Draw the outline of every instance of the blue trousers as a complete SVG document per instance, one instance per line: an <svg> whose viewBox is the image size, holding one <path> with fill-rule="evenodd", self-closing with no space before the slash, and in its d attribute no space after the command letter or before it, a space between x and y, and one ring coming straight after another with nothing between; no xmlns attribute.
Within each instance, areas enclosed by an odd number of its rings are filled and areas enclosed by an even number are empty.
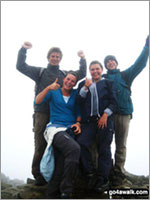
<svg viewBox="0 0 150 200"><path fill-rule="evenodd" d="M112 120L108 120L107 124L107 128L101 129L99 129L97 125L97 121L93 122L86 123L82 125L82 133L76 137L77 141L80 145L81 151L81 165L83 170L86 175L94 173L95 169L92 159L90 148L93 142L96 140L98 156L98 168L97 170L98 176L102 176L104 179L108 179L109 174L111 166L112 159L111 158L111 144L113 136L113 122Z"/></svg>

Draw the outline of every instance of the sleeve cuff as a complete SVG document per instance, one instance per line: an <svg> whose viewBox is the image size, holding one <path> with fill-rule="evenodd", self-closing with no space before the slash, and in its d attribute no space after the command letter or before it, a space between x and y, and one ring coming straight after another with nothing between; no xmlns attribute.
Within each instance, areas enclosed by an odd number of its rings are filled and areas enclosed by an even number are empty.
<svg viewBox="0 0 150 200"><path fill-rule="evenodd" d="M21 52L26 53L27 51L27 49L23 47L21 48Z"/></svg>
<svg viewBox="0 0 150 200"><path fill-rule="evenodd" d="M80 90L79 94L80 94L81 97L85 98L87 94L88 90L85 90L86 87L84 85Z"/></svg>
<svg viewBox="0 0 150 200"><path fill-rule="evenodd" d="M104 111L105 114L106 112L108 116L112 115L113 112L108 108L107 107Z"/></svg>

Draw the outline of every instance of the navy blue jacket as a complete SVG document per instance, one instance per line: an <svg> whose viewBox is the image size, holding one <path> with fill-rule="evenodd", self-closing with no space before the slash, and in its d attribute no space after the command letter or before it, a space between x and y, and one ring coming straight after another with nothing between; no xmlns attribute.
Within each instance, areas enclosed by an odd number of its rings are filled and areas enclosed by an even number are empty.
<svg viewBox="0 0 150 200"><path fill-rule="evenodd" d="M117 105L117 101L116 90L114 84L114 82L110 80L106 79L103 79L96 83L97 93L98 93L99 105L99 112L102 117L103 114L105 109L108 108L114 113L116 111ZM91 94L89 90L86 97L86 98L81 97L79 93L80 90L83 86L85 82L86 81L82 81L79 85L78 90L77 100L80 106L81 112L82 120L85 121L90 117L91 111ZM112 116L111 114L110 118Z"/></svg>

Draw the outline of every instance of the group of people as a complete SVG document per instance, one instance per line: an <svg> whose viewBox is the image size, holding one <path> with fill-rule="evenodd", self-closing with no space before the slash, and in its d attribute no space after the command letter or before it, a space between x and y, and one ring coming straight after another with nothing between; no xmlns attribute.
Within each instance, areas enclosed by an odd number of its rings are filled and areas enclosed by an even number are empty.
<svg viewBox="0 0 150 200"><path fill-rule="evenodd" d="M35 179L35 185L40 186L48 184L47 198L72 198L73 186L75 180L80 172L87 179L87 187L97 192L101 193L109 188L110 170L113 175L112 181L112 185L121 184L126 178L126 172L124 168L126 157L126 146L130 120L132 118L133 108L131 97L131 86L134 79L146 66L149 54L149 36L148 36L144 47L140 55L132 66L121 72L117 68L118 62L115 56L109 54L104 60L104 65L107 70L107 74L103 74L103 65L97 60L90 62L89 69L91 75L91 79L85 77L87 68L85 56L83 51L79 51L80 63L79 70L74 71L72 70L68 71L59 69L59 64L63 56L60 48L54 47L49 50L47 55L48 63L47 68L43 68L31 66L26 63L26 53L33 45L29 42L25 42L19 51L17 62L17 70L29 77L36 83L35 91L34 110L33 116L35 149L32 165L32 173ZM54 170L51 177L48 179L45 178L40 169L41 160L48 144L53 147L54 163ZM111 145L113 137L113 133L115 133L115 161L112 160L111 149ZM93 161L93 157L91 147L95 142L97 155L97 166ZM80 79L85 79L81 81L76 90L74 87ZM51 169L51 164L48 168Z"/></svg>

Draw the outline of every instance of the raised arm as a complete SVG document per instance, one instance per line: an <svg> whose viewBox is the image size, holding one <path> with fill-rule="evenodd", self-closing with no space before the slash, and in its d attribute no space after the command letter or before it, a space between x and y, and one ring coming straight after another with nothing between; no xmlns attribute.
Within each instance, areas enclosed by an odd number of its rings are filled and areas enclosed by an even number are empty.
<svg viewBox="0 0 150 200"><path fill-rule="evenodd" d="M18 53L18 56L16 65L16 69L33 80L36 82L39 80L40 74L42 68L28 65L26 62L26 56L27 50L32 48L32 44L29 42L24 42L24 43Z"/></svg>
<svg viewBox="0 0 150 200"><path fill-rule="evenodd" d="M23 46L25 49L29 49L32 48L32 43L28 42L24 42Z"/></svg>
<svg viewBox="0 0 150 200"><path fill-rule="evenodd" d="M123 73L123 77L124 75L126 80L127 80L129 86L130 85L131 87L132 82L137 75L145 68L148 60L149 54L149 35L146 40L146 42L144 47L141 53L132 66L131 66L127 69L122 72Z"/></svg>
<svg viewBox="0 0 150 200"><path fill-rule="evenodd" d="M78 75L78 79L80 80L84 78L86 75L87 70L87 66L85 58L85 56L84 52L80 50L80 51L77 52L77 54L80 58L79 64L80 62L79 70L76 71Z"/></svg>
<svg viewBox="0 0 150 200"><path fill-rule="evenodd" d="M48 93L48 92L52 90L56 90L61 86L57 83L58 79L57 77L56 79L52 84L48 86L41 92L36 96L35 103L38 104L42 103L43 100Z"/></svg>
<svg viewBox="0 0 150 200"><path fill-rule="evenodd" d="M81 82L78 87L78 93L76 98L78 103L81 104L85 102L87 95L87 94L89 90L89 88L92 84L92 80L87 78L86 77L85 81Z"/></svg>

